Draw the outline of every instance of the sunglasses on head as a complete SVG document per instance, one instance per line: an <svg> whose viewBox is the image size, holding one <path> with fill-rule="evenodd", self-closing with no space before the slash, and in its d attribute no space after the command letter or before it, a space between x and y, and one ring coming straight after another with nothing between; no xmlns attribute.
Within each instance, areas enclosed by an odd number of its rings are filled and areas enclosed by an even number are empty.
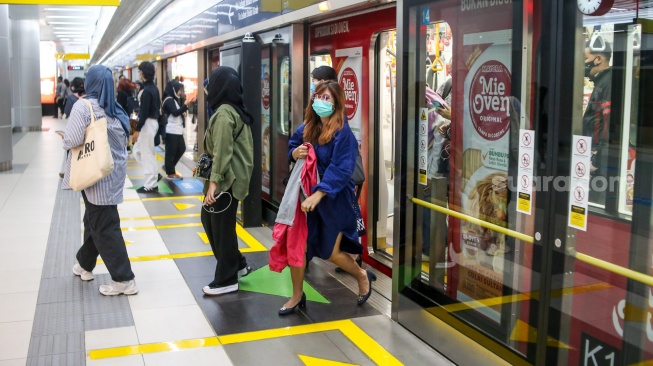
<svg viewBox="0 0 653 366"><path fill-rule="evenodd" d="M313 93L311 99L314 100L318 100L327 101L331 99L331 96L327 94L322 94L320 95L316 93Z"/></svg>

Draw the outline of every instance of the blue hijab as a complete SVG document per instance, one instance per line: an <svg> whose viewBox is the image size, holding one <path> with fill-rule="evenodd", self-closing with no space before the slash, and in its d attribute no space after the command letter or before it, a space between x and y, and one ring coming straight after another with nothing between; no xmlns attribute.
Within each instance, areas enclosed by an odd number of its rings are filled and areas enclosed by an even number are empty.
<svg viewBox="0 0 653 366"><path fill-rule="evenodd" d="M100 65L96 65L89 68L85 81L85 88L86 94L85 98L90 99L97 99L100 107L104 110L106 115L119 120L128 137L130 130L129 118L124 110L120 105L116 103L114 96L114 84L111 72L107 67Z"/></svg>

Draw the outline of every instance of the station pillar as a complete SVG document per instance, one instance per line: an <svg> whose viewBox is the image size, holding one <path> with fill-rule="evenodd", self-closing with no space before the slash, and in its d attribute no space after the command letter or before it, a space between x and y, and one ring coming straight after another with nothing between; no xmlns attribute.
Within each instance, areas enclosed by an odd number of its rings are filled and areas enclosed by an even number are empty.
<svg viewBox="0 0 653 366"><path fill-rule="evenodd" d="M32 131L42 131L42 109L40 97L40 32L38 19L11 19L11 73L12 83L2 85L12 85L12 96L13 130L25 132Z"/></svg>
<svg viewBox="0 0 653 366"><path fill-rule="evenodd" d="M12 149L12 120L11 115L12 97L11 76L9 72L0 72L0 85L4 86L0 88L0 172L12 169L13 150ZM0 65L6 67L10 64L9 15L8 5L4 5L0 4Z"/></svg>

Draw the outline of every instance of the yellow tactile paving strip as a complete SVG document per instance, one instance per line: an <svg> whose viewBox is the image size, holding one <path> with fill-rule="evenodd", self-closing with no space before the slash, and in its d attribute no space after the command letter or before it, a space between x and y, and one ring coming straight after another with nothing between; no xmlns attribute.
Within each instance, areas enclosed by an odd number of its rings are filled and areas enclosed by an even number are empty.
<svg viewBox="0 0 653 366"><path fill-rule="evenodd" d="M355 345L368 357L378 365L398 366L403 364L354 323L350 320L337 321L304 325L229 335L170 342L164 342L93 350L89 351L89 356L91 360L111 358L150 353L172 351L188 349L241 343L314 333L338 330Z"/></svg>

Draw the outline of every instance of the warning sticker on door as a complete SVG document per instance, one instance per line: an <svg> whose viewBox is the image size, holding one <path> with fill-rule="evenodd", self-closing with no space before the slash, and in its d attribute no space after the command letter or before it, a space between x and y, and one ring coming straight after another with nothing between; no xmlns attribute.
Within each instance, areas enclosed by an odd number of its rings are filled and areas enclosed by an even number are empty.
<svg viewBox="0 0 653 366"><path fill-rule="evenodd" d="M532 214L532 186L534 170L534 131L530 130L520 129L519 138L519 150L518 173L517 177L518 181L517 187L518 189L518 196L517 211L523 213L530 215Z"/></svg>
<svg viewBox="0 0 653 366"><path fill-rule="evenodd" d="M590 176L589 171L591 156L591 138L586 136L574 135L573 137L571 171L569 208L568 213L569 219L568 226L585 231L587 230L587 220Z"/></svg>
<svg viewBox="0 0 653 366"><path fill-rule="evenodd" d="M421 108L419 115L419 127L418 150L418 169L419 175L418 180L419 184L427 185L428 153L428 108Z"/></svg>

